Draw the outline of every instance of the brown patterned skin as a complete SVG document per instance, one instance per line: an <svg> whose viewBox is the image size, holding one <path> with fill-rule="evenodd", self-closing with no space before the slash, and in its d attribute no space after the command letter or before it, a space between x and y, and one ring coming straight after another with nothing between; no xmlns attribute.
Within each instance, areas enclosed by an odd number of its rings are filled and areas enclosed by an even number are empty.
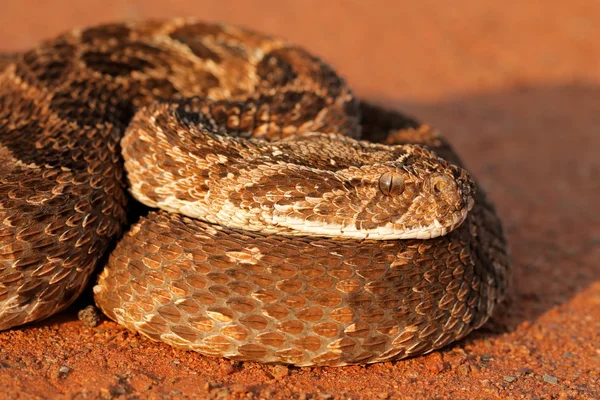
<svg viewBox="0 0 600 400"><path fill-rule="evenodd" d="M261 106L251 99L244 104L194 99L184 104L159 104L144 108L135 115L121 142L131 192L137 200L149 206L233 228L276 234L385 240L414 238L425 239L443 235L462 223L473 204L474 183L465 170L449 163L425 148L414 144L392 146L357 140L337 134L308 133L265 142L264 135L269 128L256 111ZM244 121L243 133L254 137L235 137L240 121Z"/></svg>
<svg viewBox="0 0 600 400"><path fill-rule="evenodd" d="M0 78L0 326L4 329L46 317L68 306L79 294L111 242L121 234L126 221L126 193L119 142L136 108L160 100L173 100L195 95L242 100L255 95L272 101L273 115L279 115L279 111L306 102L301 118L318 121L306 127L323 131L334 128L356 136L357 106L345 84L330 68L305 52L282 41L230 27L173 21L165 23L147 22L131 25L116 24L72 32L43 43L36 49L9 57ZM272 123L288 124L283 116ZM328 112L318 115L326 105Z"/></svg>
<svg viewBox="0 0 600 400"><path fill-rule="evenodd" d="M316 131L360 136L393 144L421 144L457 165L461 162L437 134L402 116L357 103L343 81L326 64L282 40L235 28L179 21L108 25L65 34L27 52L0 59L0 200L0 330L41 319L65 308L78 296L109 247L125 230L127 218L127 191L120 152L120 141L136 110L158 101L181 101L192 96L209 97L210 101L257 105L253 117L267 127L263 135L269 140ZM306 365L339 365L374 362L425 353L456 340L484 323L504 296L510 271L506 245L498 218L480 190L465 222L447 235L433 239L386 241L290 237L238 231L163 212L151 212L130 229L117 245L94 290L97 304L109 317L156 340L208 354L238 359ZM224 115L238 132L246 131L243 120Z"/></svg>

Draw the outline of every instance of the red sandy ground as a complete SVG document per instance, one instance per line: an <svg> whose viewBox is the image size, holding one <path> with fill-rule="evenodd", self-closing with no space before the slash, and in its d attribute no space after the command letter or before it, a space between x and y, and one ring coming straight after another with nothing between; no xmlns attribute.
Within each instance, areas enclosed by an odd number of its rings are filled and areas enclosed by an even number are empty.
<svg viewBox="0 0 600 400"><path fill-rule="evenodd" d="M287 368L209 358L153 343L106 320L96 329L85 328L76 318L76 312L90 301L86 298L66 312L42 323L0 333L0 398L311 398L315 399L348 398L600 399L600 160L600 23L600 1L526 1L456 0L452 2L430 1L211 1L20 1L2 2L0 49L9 50L25 49L41 39L75 26L132 18L191 16L239 24L291 39L330 61L364 98L407 111L441 129L449 137L498 206L511 244L515 270L514 301L497 329L477 332L455 345L428 356L393 363L337 368Z"/></svg>

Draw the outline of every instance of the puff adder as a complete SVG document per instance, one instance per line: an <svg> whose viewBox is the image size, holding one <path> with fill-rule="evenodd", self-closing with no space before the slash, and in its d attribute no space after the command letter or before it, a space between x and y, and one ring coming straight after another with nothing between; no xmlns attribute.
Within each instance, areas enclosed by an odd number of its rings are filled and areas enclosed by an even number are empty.
<svg viewBox="0 0 600 400"><path fill-rule="evenodd" d="M427 353L459 339L486 322L505 295L510 275L507 245L496 212L445 140L430 128L401 115L357 101L343 79L323 61L284 40L233 27L181 19L106 25L65 33L29 51L0 57L0 330L49 317L74 302L90 279L98 279L94 290L96 304L111 319L154 340L206 354L240 360L308 365L341 365L384 361ZM149 207L162 209L144 212L135 224L129 193ZM103 268L99 278L93 276L96 267Z"/></svg>

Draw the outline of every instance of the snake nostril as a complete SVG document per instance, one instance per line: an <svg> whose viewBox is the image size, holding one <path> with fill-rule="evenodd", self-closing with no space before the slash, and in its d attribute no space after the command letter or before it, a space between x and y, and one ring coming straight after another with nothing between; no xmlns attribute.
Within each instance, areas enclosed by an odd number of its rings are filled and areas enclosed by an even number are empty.
<svg viewBox="0 0 600 400"><path fill-rule="evenodd" d="M429 184L430 192L435 195L439 195L449 190L448 189L453 183L452 179L444 175L438 174L440 175L435 175L430 178Z"/></svg>

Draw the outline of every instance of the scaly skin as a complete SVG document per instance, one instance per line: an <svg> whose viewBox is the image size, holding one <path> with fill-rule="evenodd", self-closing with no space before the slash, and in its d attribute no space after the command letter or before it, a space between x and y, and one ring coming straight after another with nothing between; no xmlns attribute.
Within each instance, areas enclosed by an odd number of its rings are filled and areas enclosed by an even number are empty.
<svg viewBox="0 0 600 400"><path fill-rule="evenodd" d="M61 35L28 52L0 59L0 206L0 330L41 319L65 308L78 296L112 242L127 229L127 181L149 198L167 193L166 204L206 196L208 189L229 188L226 196L211 198L197 209L210 208L222 202L230 221L265 222L264 209L286 231L303 217L319 236L324 228L375 236L374 231L411 231L414 236L425 225L439 229L427 240L366 240L275 235L216 225L161 211L147 214L120 239L94 290L96 303L110 318L153 339L208 354L237 359L305 365L339 365L383 361L429 352L460 338L484 323L504 296L510 272L506 243L496 214L442 138L402 116L357 103L343 80L322 61L282 40L231 27L177 20L101 26ZM191 189L157 188L132 180L136 174L162 185L164 177L180 175L186 167L198 167L198 159L210 162L190 177ZM258 148L268 151L248 164L257 169L288 163L297 174L269 173L259 180L243 163L227 164L236 152L240 162ZM136 134L153 133L160 145L140 153L125 177L120 142L127 129L124 154L142 151L150 140ZM385 147L335 136L359 137L361 131L370 139L387 140ZM311 216L281 217L281 213L304 209L316 199ZM312 170L342 175L323 181L312 180ZM354 155L339 157L331 152L348 144ZM335 209L320 202L329 197L342 205ZM209 139L210 148L199 148L200 137ZM190 139L181 132L209 132ZM191 142L193 150L180 150L182 142ZM244 184L232 190L231 176ZM250 210L250 217L237 213L234 208ZM360 196L361 189L373 196L367 200ZM145 162L149 173L136 169ZM337 196L342 188L353 195Z"/></svg>

